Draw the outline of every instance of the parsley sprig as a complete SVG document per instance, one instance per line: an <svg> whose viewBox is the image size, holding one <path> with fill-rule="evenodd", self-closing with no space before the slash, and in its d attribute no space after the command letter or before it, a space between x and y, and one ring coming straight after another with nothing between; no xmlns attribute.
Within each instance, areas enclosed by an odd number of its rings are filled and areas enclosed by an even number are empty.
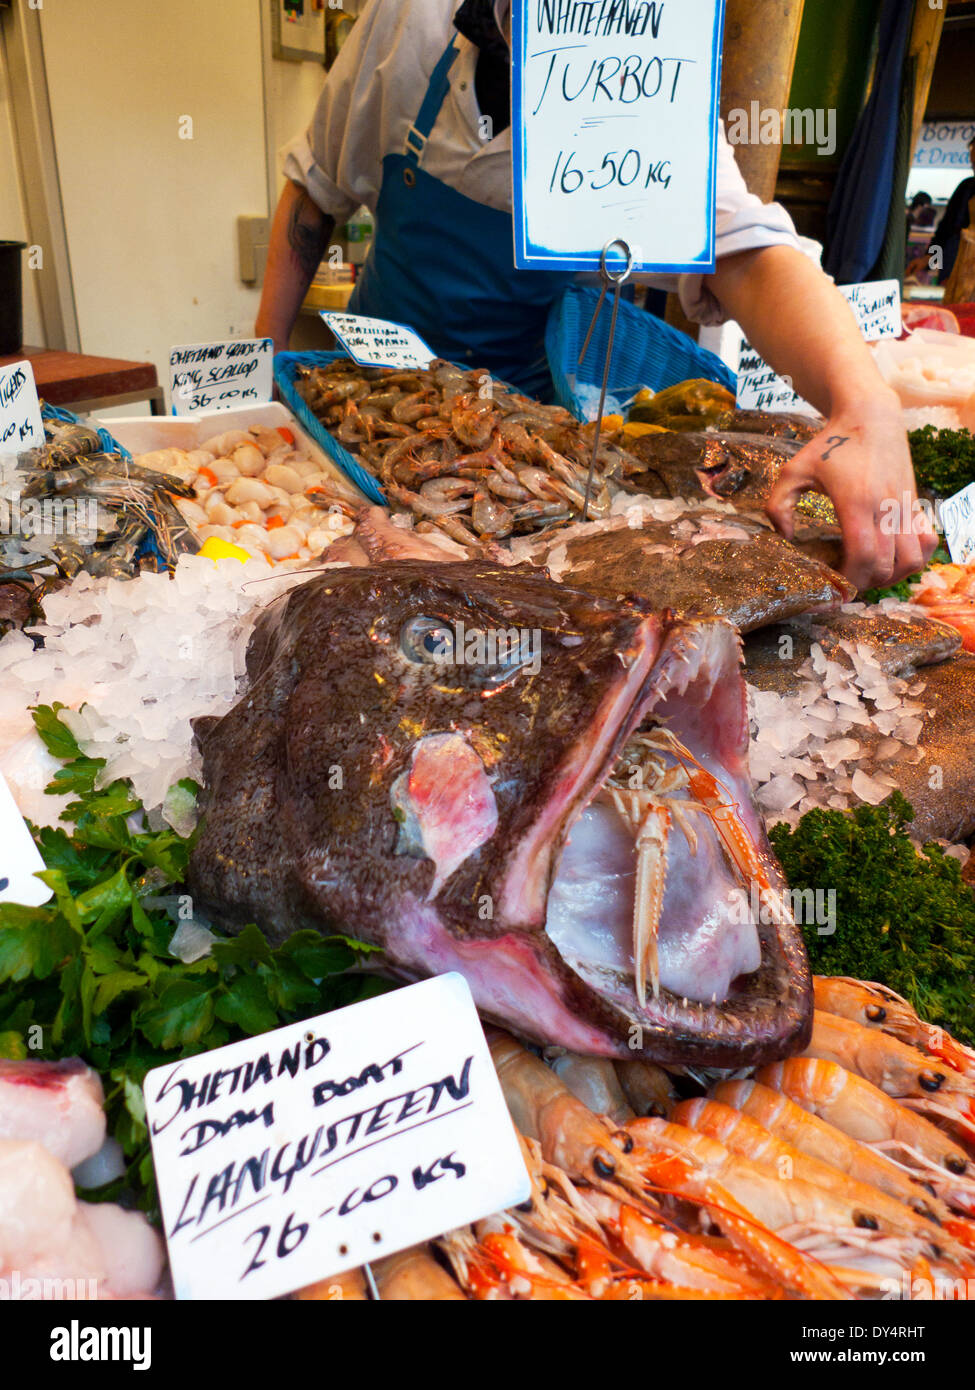
<svg viewBox="0 0 975 1390"><path fill-rule="evenodd" d="M275 950L254 924L235 937L218 939L204 958L187 964L169 950L177 925L158 905L159 896L181 894L195 837L149 828L142 805L125 779L99 786L105 759L86 757L53 705L33 710L34 723L48 750L63 763L46 790L74 796L60 816L65 828L30 827L47 867L41 876L54 893L40 908L0 903L0 1055L8 1058L80 1056L103 1076L109 1131L122 1146L128 1165L125 1179L89 1195L113 1200L127 1186L145 1211L157 1210L141 1086L147 1071L164 1062L205 1051L364 999L388 987L385 982L355 969L375 948L346 937L323 938L313 931L300 931ZM187 780L180 788L194 794L200 789Z"/></svg>

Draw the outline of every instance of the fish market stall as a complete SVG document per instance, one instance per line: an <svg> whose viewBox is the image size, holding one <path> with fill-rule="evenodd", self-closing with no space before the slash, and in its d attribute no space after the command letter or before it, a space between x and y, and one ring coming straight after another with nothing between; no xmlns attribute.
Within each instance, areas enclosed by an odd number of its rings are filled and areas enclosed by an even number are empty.
<svg viewBox="0 0 975 1390"><path fill-rule="evenodd" d="M62 420L18 469L20 491L96 507L85 537L20 533L5 540L4 634L0 642L0 768L43 861L45 902L0 905L0 1262L26 1277L87 1280L98 1297L173 1296L142 1087L154 1069L369 1000L427 976L462 975L480 1013L526 1169L528 1201L290 1292L298 1299L909 1299L920 1269L933 1287L963 1288L975 1269L975 900L965 878L973 833L969 748L973 724L968 567L939 563L897 593L858 596L839 573L836 520L814 499L791 542L775 534L760 510L778 468L805 440L807 422L737 410L726 388L699 381L644 395L604 427L586 507L595 426L448 364L391 373L331 357L295 379L317 429L279 404L220 418L115 422L116 439ZM964 470L955 436L919 434L919 465L943 438Z"/></svg>

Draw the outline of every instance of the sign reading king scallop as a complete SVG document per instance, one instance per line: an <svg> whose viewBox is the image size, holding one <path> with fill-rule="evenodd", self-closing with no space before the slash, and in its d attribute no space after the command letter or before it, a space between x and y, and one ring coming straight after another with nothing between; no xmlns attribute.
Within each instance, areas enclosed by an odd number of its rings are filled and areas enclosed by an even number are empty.
<svg viewBox="0 0 975 1390"><path fill-rule="evenodd" d="M633 251L636 272L713 271L715 262L715 201L721 49L725 0L681 0L681 4L628 0L518 0L513 6L513 137L515 264L521 268L579 271L597 270L605 244L622 237Z"/></svg>

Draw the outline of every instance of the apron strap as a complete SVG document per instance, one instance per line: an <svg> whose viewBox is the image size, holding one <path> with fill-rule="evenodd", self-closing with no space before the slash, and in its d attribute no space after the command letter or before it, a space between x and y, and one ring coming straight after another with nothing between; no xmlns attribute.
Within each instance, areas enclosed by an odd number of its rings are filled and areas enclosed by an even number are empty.
<svg viewBox="0 0 975 1390"><path fill-rule="evenodd" d="M431 76L427 91L415 120L407 134L404 152L406 160L417 168L428 138L438 117L449 88L450 71L458 54L456 36L446 48Z"/></svg>

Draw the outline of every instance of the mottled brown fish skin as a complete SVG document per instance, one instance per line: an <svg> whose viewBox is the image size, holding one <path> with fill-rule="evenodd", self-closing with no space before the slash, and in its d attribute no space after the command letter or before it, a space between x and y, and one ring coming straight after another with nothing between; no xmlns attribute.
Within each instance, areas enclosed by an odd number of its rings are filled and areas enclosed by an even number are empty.
<svg viewBox="0 0 975 1390"><path fill-rule="evenodd" d="M756 518L705 508L693 508L670 523L646 519L637 531L623 524L612 530L593 530L589 535L569 532L567 540L555 535L550 551L565 545L567 565L561 578L607 596L638 594L652 598L655 605L685 616L719 616L733 623L742 633L813 610L835 608L855 595L853 587L828 566L803 554ZM735 537L696 540L687 532L703 524L734 528Z"/></svg>

